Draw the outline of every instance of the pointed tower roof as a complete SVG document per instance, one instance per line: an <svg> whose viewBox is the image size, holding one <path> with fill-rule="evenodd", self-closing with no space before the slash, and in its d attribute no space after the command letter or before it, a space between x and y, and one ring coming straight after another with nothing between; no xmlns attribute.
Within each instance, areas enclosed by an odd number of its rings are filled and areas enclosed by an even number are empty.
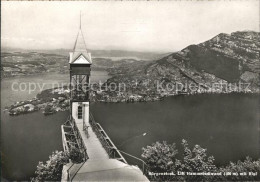
<svg viewBox="0 0 260 182"><path fill-rule="evenodd" d="M81 28L81 15L80 18L80 25L76 40L74 45L73 52L71 54L70 59L70 63L75 63L73 64L80 63L84 63L84 59L86 59L86 64L90 64L92 63L91 59L91 55L87 50L84 38ZM79 60L78 62L76 61ZM80 61L79 59L80 57Z"/></svg>
<svg viewBox="0 0 260 182"><path fill-rule="evenodd" d="M87 50L83 34L81 28L80 28L77 36L73 51L76 52L86 51L87 53Z"/></svg>

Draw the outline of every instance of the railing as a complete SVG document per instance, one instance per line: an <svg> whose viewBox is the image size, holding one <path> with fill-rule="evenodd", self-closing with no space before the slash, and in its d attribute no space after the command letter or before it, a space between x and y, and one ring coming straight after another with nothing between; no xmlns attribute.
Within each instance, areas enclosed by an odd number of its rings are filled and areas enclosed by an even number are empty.
<svg viewBox="0 0 260 182"><path fill-rule="evenodd" d="M74 119L73 118L69 121L71 122L72 129L76 138L77 143L79 148L78 148L80 151L84 156L84 161L85 161L89 158L87 154L87 150L81 135L80 134L79 130L76 124Z"/></svg>
<svg viewBox="0 0 260 182"><path fill-rule="evenodd" d="M62 137L62 142L64 151L67 152L69 151L69 149L65 134L64 129L64 127L65 126L61 125Z"/></svg>
<svg viewBox="0 0 260 182"><path fill-rule="evenodd" d="M142 170L143 174L147 176L149 172L149 167L143 160L132 155L120 150L117 150L120 152L140 162L141 162Z"/></svg>
<svg viewBox="0 0 260 182"><path fill-rule="evenodd" d="M72 146L78 149L82 153L84 157L83 160L85 161L88 159L87 150L85 145L81 136L78 128L76 124L74 119L71 118L71 116L69 116L65 123L61 126L62 132L62 136L64 152L65 151L69 152Z"/></svg>
<svg viewBox="0 0 260 182"><path fill-rule="evenodd" d="M92 128L96 134L102 145L104 147L108 154L110 158L114 158L120 160L125 163L127 163L127 162L121 153L122 153L127 156L140 162L141 165L137 165L138 167L139 168L140 168L144 175L148 176L149 171L149 166L143 160L125 152L118 149L117 148L113 143L101 126L100 124L96 122L92 114L90 112L90 124Z"/></svg>
<svg viewBox="0 0 260 182"><path fill-rule="evenodd" d="M69 116L65 123L61 126L62 132L63 147L65 152L66 151L69 152L72 146L78 149L83 155L83 162L79 164L73 163L71 165L67 170L67 180L73 181L72 180L78 171L83 165L87 160L89 158L87 154L87 150L79 131L74 119L71 118L71 116Z"/></svg>
<svg viewBox="0 0 260 182"><path fill-rule="evenodd" d="M95 122L93 115L90 112L90 124L92 128L97 136L103 147L106 151L110 158L117 159L127 164L127 162L111 140L103 129L100 125L99 123Z"/></svg>
<svg viewBox="0 0 260 182"><path fill-rule="evenodd" d="M79 164L76 164L74 163L69 167L67 171L67 175L68 177L66 181L70 181L72 182L74 177L75 177L78 172L82 167L85 163L86 161L83 162Z"/></svg>
<svg viewBox="0 0 260 182"><path fill-rule="evenodd" d="M61 132L62 140L63 150L66 152L70 151L69 150L69 148L65 133L65 129L66 125L69 121L68 121L70 117L68 117L66 121L62 126L61 124Z"/></svg>
<svg viewBox="0 0 260 182"><path fill-rule="evenodd" d="M61 125L62 137L63 148L65 152L69 152L69 146L68 144L69 140L67 138L69 137L65 137L68 135L68 132L71 132L70 118L72 117L69 116L66 121L65 121L63 125Z"/></svg>
<svg viewBox="0 0 260 182"><path fill-rule="evenodd" d="M141 165L138 165L138 167L142 169L143 174L147 176L149 172L149 168L147 164L141 159L134 156L118 149L117 148L113 143L106 133L100 125L100 124L95 121L93 116L90 112L90 124L92 128L96 134L102 145L104 147L108 154L110 158L114 158L123 161L121 162L127 163L127 162L121 153L122 153L127 156L140 162Z"/></svg>

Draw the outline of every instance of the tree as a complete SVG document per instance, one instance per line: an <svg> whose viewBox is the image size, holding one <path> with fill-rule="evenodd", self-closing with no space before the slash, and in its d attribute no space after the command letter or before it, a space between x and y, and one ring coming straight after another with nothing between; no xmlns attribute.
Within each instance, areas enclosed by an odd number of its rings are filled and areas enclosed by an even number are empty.
<svg viewBox="0 0 260 182"><path fill-rule="evenodd" d="M25 112L29 111L30 107L29 106L25 106L24 109Z"/></svg>
<svg viewBox="0 0 260 182"><path fill-rule="evenodd" d="M176 174L179 172L217 172L217 168L214 164L214 156L207 157L206 149L203 148L196 144L193 149L190 149L186 140L182 140L183 152L183 159L176 159L176 155L178 152L174 144L168 144L164 141L163 143L157 142L146 148L143 148L143 152L142 156L146 161L149 167L151 172L156 172L154 173L163 172L172 172ZM186 175L180 176L176 175L176 176L172 176L168 175L169 176L160 175L158 180L177 180L192 181L197 180L195 181L208 180L213 180L214 176L190 176Z"/></svg>
<svg viewBox="0 0 260 182"><path fill-rule="evenodd" d="M206 149L203 148L198 145L195 145L193 149L191 150L188 145L187 141L183 139L182 141L183 151L183 159L181 160L176 160L176 168L178 171L187 172L217 172L218 170L214 163L214 157L212 156L207 157ZM207 176L199 175L197 176L184 176L185 181L186 180L194 180L198 181L205 180L213 180L214 176Z"/></svg>
<svg viewBox="0 0 260 182"><path fill-rule="evenodd" d="M61 179L63 165L67 164L69 162L69 158L68 153L55 151L55 153L54 151L50 157L49 155L49 160L47 160L44 164L43 162L39 162L36 172L34 172L38 175L30 181L36 182L45 181L60 181Z"/></svg>
<svg viewBox="0 0 260 182"><path fill-rule="evenodd" d="M231 162L225 167L221 167L220 170L221 172L226 173L230 172L233 174L229 176L224 177L227 179L225 180L240 181L259 181L260 179L260 159L256 160L258 161L253 161L252 158L248 157L246 157L246 158L243 162L241 161L240 160L235 163ZM238 173L237 174L239 175L233 175L234 174ZM245 175L242 174L244 173ZM250 174L252 175L249 175Z"/></svg>
<svg viewBox="0 0 260 182"><path fill-rule="evenodd" d="M175 145L176 144L167 144L166 140L161 143L157 141L157 142L152 144L151 146L147 146L146 148L142 148L143 151L142 156L146 161L151 171L156 172L168 172L173 171L175 158L177 151Z"/></svg>
<svg viewBox="0 0 260 182"><path fill-rule="evenodd" d="M79 149L75 147L71 147L69 154L69 160L70 158L72 162L75 163L82 163L84 160L84 154L80 152L80 151Z"/></svg>
<svg viewBox="0 0 260 182"><path fill-rule="evenodd" d="M53 110L52 106L48 105L47 105L44 110L45 113L49 113L54 111Z"/></svg>
<svg viewBox="0 0 260 182"><path fill-rule="evenodd" d="M80 163L84 162L84 155L79 149L75 147L71 147L69 153L60 151L61 152L56 151L52 153L53 154L49 156L49 161L48 159L45 163L43 162L39 162L35 173L37 176L30 181L36 182L43 181L59 181L61 180L63 165L66 165L70 159L72 163Z"/></svg>
<svg viewBox="0 0 260 182"><path fill-rule="evenodd" d="M218 168L214 163L214 159L215 160L213 156L207 156L206 150L198 145L196 145L191 149L190 149L187 141L183 139L182 142L183 151L182 156L184 157L178 160L176 155L178 151L175 148L175 144L170 145L165 142L161 143L157 142L145 148L143 148L143 152L142 156L146 161L150 171L155 173L162 172L172 172L176 174L175 176L166 176L162 175L155 179L153 176L149 176L152 180L167 181L232 181L260 181L260 159L253 161L252 158L248 157L243 161L239 161L235 163L231 162L227 166ZM187 174L187 172L196 173L207 173L209 172L222 174L220 175L178 175L178 173L178 171ZM224 175L228 173L232 175Z"/></svg>

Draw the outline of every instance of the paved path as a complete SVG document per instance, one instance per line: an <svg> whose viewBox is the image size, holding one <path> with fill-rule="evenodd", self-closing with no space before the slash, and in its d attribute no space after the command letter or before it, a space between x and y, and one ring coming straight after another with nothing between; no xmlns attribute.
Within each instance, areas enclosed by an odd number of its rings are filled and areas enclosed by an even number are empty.
<svg viewBox="0 0 260 182"><path fill-rule="evenodd" d="M93 130L89 123L86 123L87 126L89 126L88 129L89 136L87 137L86 133L83 130L83 122L81 121L75 120L77 126L79 130L85 145L87 149L87 153L89 158L88 160L96 160L105 159L109 159L109 157L106 151L103 147L101 143L96 135Z"/></svg>
<svg viewBox="0 0 260 182"><path fill-rule="evenodd" d="M69 180L74 181L121 181L119 182L126 181L140 181L144 182L149 181L139 168L122 162L116 159L109 159L109 157L93 130L89 123L87 123L89 136L86 135L85 131L83 131L83 122L75 119L76 124L79 130L84 143L87 149L87 153L89 158L86 162L78 164L74 164L70 163L63 167L62 180L65 181Z"/></svg>

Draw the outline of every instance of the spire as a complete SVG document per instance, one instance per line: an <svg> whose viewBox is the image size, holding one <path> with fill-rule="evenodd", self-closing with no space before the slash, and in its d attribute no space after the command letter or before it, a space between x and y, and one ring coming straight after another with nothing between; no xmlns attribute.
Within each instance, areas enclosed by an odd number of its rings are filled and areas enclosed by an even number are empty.
<svg viewBox="0 0 260 182"><path fill-rule="evenodd" d="M87 50L83 34L81 28L81 11L80 13L80 23L79 30L76 41L74 47L73 51L76 52L87 52Z"/></svg>
<svg viewBox="0 0 260 182"><path fill-rule="evenodd" d="M81 29L81 10L80 12L80 31Z"/></svg>
<svg viewBox="0 0 260 182"><path fill-rule="evenodd" d="M72 64L78 63L85 64L92 64L91 55L87 50L84 38L81 27L81 11L80 14L80 20L79 29L76 40L74 45L73 52L70 53L70 59L69 63Z"/></svg>

